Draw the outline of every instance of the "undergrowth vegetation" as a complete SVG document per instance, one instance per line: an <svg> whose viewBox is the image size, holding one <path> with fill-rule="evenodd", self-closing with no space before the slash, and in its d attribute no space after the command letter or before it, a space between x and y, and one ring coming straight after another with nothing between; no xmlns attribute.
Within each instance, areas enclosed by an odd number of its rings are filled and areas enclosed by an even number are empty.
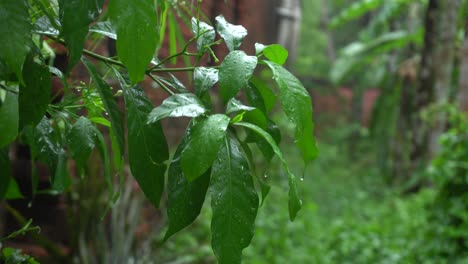
<svg viewBox="0 0 468 264"><path fill-rule="evenodd" d="M352 125L342 125L325 132L320 138L318 145L322 154L304 173L304 178L299 191L304 196L304 206L295 222L290 222L286 215L275 213L287 209L281 201L286 198L284 191L287 185L277 168L273 167L268 175L268 180L276 183L263 205L256 222L256 230L251 246L245 250L244 262L253 264L270 263L445 263L466 263L468 256L453 245L453 234L466 237L466 209L455 210L454 206L466 204L466 190L462 197L449 197L442 184L434 184L417 193L403 195L400 189L389 186L376 164L375 150L371 139L365 137L358 146L359 159L350 159L347 153L347 138ZM205 210L187 233L176 235L173 240L162 246L158 246L157 257L168 263L214 263L209 250L210 238L206 235L209 230L210 210ZM285 138L284 153L291 165L292 170L301 168L300 160L293 147L289 147ZM448 169L451 165L443 160L443 155L436 160L426 176L431 177L443 168ZM450 217L464 217L465 226L459 225L455 232ZM454 139L455 131L446 134L442 140L444 146L448 147L449 138ZM452 216L440 210L458 211L458 216ZM453 128L460 134L460 129ZM464 138L468 131L464 130Z"/></svg>

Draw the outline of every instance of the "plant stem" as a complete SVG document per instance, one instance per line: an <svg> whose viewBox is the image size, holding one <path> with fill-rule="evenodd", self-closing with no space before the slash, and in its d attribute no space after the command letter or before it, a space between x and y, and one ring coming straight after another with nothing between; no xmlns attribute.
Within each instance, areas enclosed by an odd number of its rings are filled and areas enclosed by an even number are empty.
<svg viewBox="0 0 468 264"><path fill-rule="evenodd" d="M12 89L8 87L3 84L0 83L0 88L4 89L5 91L10 92L16 94L18 94L18 91L12 90Z"/></svg>
<svg viewBox="0 0 468 264"><path fill-rule="evenodd" d="M54 242L43 236L39 234L33 233L31 235L35 242L36 242L43 247L57 259L62 260L62 262L65 257L65 256L61 250ZM15 209L8 204L9 203L4 203L7 210L15 219L21 226L24 226L27 222L27 220Z"/></svg>
<svg viewBox="0 0 468 264"><path fill-rule="evenodd" d="M86 49L83 49L83 53L93 58L97 59L106 63L107 63L122 67L126 67L125 66L122 62L114 60L96 53L93 52Z"/></svg>
<svg viewBox="0 0 468 264"><path fill-rule="evenodd" d="M164 90L171 95L174 95L174 92L173 92L167 87L158 79L154 76L152 74L148 73L147 75L154 81Z"/></svg>

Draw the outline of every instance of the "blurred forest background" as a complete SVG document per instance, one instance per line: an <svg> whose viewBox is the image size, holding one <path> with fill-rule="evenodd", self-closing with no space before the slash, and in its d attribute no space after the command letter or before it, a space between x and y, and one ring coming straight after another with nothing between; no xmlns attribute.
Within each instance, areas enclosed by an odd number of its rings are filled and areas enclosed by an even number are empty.
<svg viewBox="0 0 468 264"><path fill-rule="evenodd" d="M281 177L279 165L264 173L268 181L276 182L269 195L259 211L254 239L244 254L243 263L468 263L468 0L330 0L238 1L202 1L203 12L209 20L220 13L233 23L244 25L250 33L243 47L252 54L255 42L283 44L291 51L287 65L302 81L312 96L316 129L320 153L318 158L305 168L285 132L282 146L287 160L297 175L303 175L299 186L305 206L293 223L288 220L286 200L287 177ZM156 210L148 205L133 183L127 184L120 199L105 221L100 221L101 209L105 207L106 195L101 191L105 181L90 174L91 181L81 184L66 197L44 198L47 204L52 199L55 207L45 216L43 229L47 235L47 224L65 231L47 237L24 238L10 243L39 258L59 252L74 251L73 262L78 263L216 263L210 245L210 212L207 206L194 224L162 245L166 209ZM18 227L14 223L20 218L8 215L3 226L8 232ZM282 127L290 127L287 118L278 112L274 120ZM174 143L181 139L178 132L183 125L167 123L165 127L174 128ZM11 204L26 216L31 213L13 200ZM171 37L180 41L191 37L183 31ZM174 19L183 20L184 12L174 10ZM99 173L99 164L91 164L90 173ZM61 208L64 199L70 200L71 208ZM152 99L156 105L163 99L154 93ZM172 52L169 43L161 54ZM257 167L266 167L259 157Z"/></svg>

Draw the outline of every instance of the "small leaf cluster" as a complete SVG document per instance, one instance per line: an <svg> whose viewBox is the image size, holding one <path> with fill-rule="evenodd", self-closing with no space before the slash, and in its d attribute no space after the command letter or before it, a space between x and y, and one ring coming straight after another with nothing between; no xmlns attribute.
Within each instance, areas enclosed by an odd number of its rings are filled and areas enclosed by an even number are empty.
<svg viewBox="0 0 468 264"><path fill-rule="evenodd" d="M282 66L289 53L279 45L256 45L256 55L248 55L239 49L248 32L243 26L230 24L223 16L216 17L216 25L212 26L199 20L200 0L197 7L197 16L190 19L193 36L181 51L164 58L152 57L163 41L166 21L174 31L172 6L165 1L141 0L110 0L105 16L101 16L103 0L59 0L57 7L54 1L5 0L1 2L0 32L10 40L0 43L0 168L7 176L0 179L0 198L20 196L12 176L7 147L17 139L30 146L32 160L41 162L49 166L51 187L56 193L69 190L74 179L66 167L70 159L75 162L81 177L85 177L90 155L96 149L103 164L103 175L109 187L109 209L119 196L120 190L113 190L113 174L123 177L122 167L127 156L131 173L148 199L155 207L159 207L163 192L167 192L169 226L165 239L191 224L199 214L207 193L211 194L212 220L212 247L220 263L240 263L242 250L250 244L259 203L257 188L261 190L263 201L270 187L256 174L251 149L256 144L268 162L276 155L286 171L289 185L289 216L293 221L301 206L295 176L288 167L279 147L281 135L277 125L268 117L277 100L295 128L294 138L305 162L311 161L317 156L311 100L306 90L297 78ZM171 160L168 146L161 123L161 119L187 117L192 119L182 140ZM93 33L116 40L117 58L104 56L86 48L85 43ZM67 46L69 62L67 68L63 71L48 65L49 54L43 52L51 41ZM155 108L139 83L146 78L150 78L170 96ZM198 66L198 60L205 55L218 62L212 47L224 42L230 52L219 65L210 67ZM89 73L90 82L75 86L69 80L70 72L80 60ZM52 104L51 83L52 74L61 79L66 90L60 102ZM196 57L197 64L182 68L167 68L165 63L179 57ZM254 76L255 70L261 67L271 69L276 88ZM182 71L191 72L193 88L189 89L170 73ZM220 113L214 111L211 95L216 83L225 111ZM119 82L120 90L116 92L107 82L110 75ZM103 130L109 131L112 153L107 145ZM196 43L196 53L186 52L191 43ZM124 100L124 114L116 99L121 96ZM37 179L33 181L33 193L37 192ZM240 102L241 94L245 95L247 103ZM165 78L162 73L169 74L170 78Z"/></svg>

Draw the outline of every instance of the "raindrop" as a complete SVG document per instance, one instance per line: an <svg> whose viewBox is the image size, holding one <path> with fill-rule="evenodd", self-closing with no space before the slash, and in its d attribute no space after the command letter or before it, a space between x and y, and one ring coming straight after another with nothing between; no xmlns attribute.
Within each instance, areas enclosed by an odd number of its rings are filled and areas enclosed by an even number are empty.
<svg viewBox="0 0 468 264"><path fill-rule="evenodd" d="M105 112L105 115L108 116L110 114L107 112Z"/></svg>
<svg viewBox="0 0 468 264"><path fill-rule="evenodd" d="M267 177L268 179L268 174L266 172L264 175L265 180Z"/></svg>
<svg viewBox="0 0 468 264"><path fill-rule="evenodd" d="M303 181L304 181L304 177L301 177L300 180Z"/></svg>

